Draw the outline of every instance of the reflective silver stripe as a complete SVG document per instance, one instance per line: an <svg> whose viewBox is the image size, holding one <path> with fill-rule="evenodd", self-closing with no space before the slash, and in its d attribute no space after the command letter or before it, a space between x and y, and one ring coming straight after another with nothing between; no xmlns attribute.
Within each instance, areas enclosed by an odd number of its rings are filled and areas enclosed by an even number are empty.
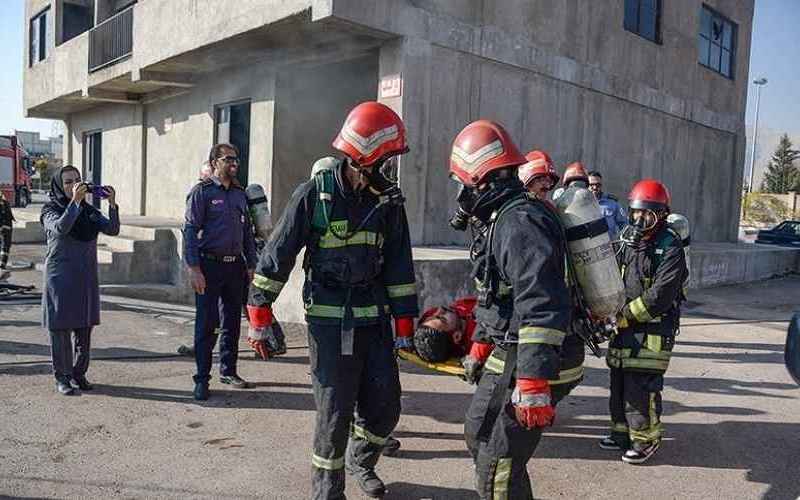
<svg viewBox="0 0 800 500"><path fill-rule="evenodd" d="M363 439L375 444L383 446L387 443L387 439L376 435L370 432L366 429L353 423L352 428L352 432L353 436Z"/></svg>
<svg viewBox="0 0 800 500"><path fill-rule="evenodd" d="M312 465L318 468L328 470L334 470L343 469L345 461L343 456L338 458L328 459L312 453Z"/></svg>
<svg viewBox="0 0 800 500"><path fill-rule="evenodd" d="M281 291L285 284L286 283L282 282L268 278L262 275L255 274L253 278L252 284L258 288L267 291L271 292L275 294L280 294Z"/></svg>
<svg viewBox="0 0 800 500"><path fill-rule="evenodd" d="M493 356L490 356L485 363L484 368L488 371L500 374L502 374L504 367L504 360L499 359Z"/></svg>
<svg viewBox="0 0 800 500"><path fill-rule="evenodd" d="M566 335L565 332L550 328L531 326L525 326L520 329L518 335L518 344L547 344L561 346Z"/></svg>
<svg viewBox="0 0 800 500"><path fill-rule="evenodd" d="M406 284L390 285L386 286L387 293L390 298L395 298L407 296L412 296L416 294L416 283L408 283Z"/></svg>
<svg viewBox="0 0 800 500"><path fill-rule="evenodd" d="M494 474L493 489L493 500L507 500L510 480L512 459L510 458L499 458Z"/></svg>

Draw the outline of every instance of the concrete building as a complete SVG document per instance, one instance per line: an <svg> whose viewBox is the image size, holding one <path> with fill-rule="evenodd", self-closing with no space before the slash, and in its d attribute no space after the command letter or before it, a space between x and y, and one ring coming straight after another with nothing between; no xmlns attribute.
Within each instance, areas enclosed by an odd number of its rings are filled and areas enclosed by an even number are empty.
<svg viewBox="0 0 800 500"><path fill-rule="evenodd" d="M41 137L39 132L33 132L16 130L15 135L28 153L35 157L45 157L55 162L60 162L63 158L62 154L63 146L63 136L44 138Z"/></svg>
<svg viewBox="0 0 800 500"><path fill-rule="evenodd" d="M212 142L229 140L241 146L245 160L243 180L265 185L274 211L280 211L295 186L307 177L314 159L331 153L330 143L349 109L361 100L378 99L393 107L403 118L409 132L411 152L401 160L400 172L414 244L457 244L462 236L446 228L456 188L446 175L450 146L455 134L470 121L484 117L504 123L522 149L544 148L562 166L577 159L604 173L607 189L624 197L633 182L643 177L660 178L671 187L674 208L693 220L695 241L732 241L736 238L745 143L744 118L754 0L501 0L155 0L26 0L28 53L24 73L24 106L28 116L61 119L66 123L65 160L81 167L88 179L117 186L123 213L181 218L185 197Z"/></svg>

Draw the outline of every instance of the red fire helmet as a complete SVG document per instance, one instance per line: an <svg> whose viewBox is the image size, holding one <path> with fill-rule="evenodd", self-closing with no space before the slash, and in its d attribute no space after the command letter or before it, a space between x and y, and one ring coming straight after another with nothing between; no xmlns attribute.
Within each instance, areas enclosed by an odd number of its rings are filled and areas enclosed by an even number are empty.
<svg viewBox="0 0 800 500"><path fill-rule="evenodd" d="M384 104L372 101L368 101L358 105L349 113L341 130L332 144L334 148L340 151L349 157L360 167L369 167L377 161L396 155L406 153L408 149L404 124L398 115L390 108Z"/></svg>
<svg viewBox="0 0 800 500"><path fill-rule="evenodd" d="M469 124L458 134L453 143L450 161L450 174L467 187L473 187L484 182L487 175L494 171L520 165L526 162L525 158L519 151L504 128L498 123L488 120L479 120Z"/></svg>
<svg viewBox="0 0 800 500"><path fill-rule="evenodd" d="M527 162L519 167L518 172L518 176L521 182L526 186L536 178L543 176L549 176L552 180L554 184L558 182L559 177L555 170L551 159L547 153L543 151L535 150L528 153L525 157Z"/></svg>
<svg viewBox="0 0 800 500"><path fill-rule="evenodd" d="M632 209L668 210L671 204L671 198L668 189L659 181L652 179L645 179L636 183L633 187L629 195L629 207Z"/></svg>
<svg viewBox="0 0 800 500"><path fill-rule="evenodd" d="M574 162L568 165L565 171L562 181L562 185L566 187L570 183L574 181L582 181L588 183L588 176L587 171L583 164L579 162Z"/></svg>

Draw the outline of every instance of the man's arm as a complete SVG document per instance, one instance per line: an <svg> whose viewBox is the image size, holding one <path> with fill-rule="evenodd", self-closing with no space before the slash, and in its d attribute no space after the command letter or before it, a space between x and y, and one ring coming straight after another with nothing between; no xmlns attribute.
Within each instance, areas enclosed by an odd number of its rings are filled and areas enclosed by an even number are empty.
<svg viewBox="0 0 800 500"><path fill-rule="evenodd" d="M185 247L184 256L186 263L189 268L199 268L200 264L200 256L198 234L203 228L206 215L206 205L201 184L196 185L190 192L187 199L185 215L184 232Z"/></svg>
<svg viewBox="0 0 800 500"><path fill-rule="evenodd" d="M652 285L639 296L624 306L622 313L627 320L642 323L646 323L656 318L671 308L682 289L685 278L688 272L686 265L685 254L679 239L675 238L671 245L664 250L664 254L653 278Z"/></svg>
<svg viewBox="0 0 800 500"><path fill-rule="evenodd" d="M306 244L311 235L310 214L314 207L316 192L313 181L302 184L296 189L288 203L275 230L271 233L270 237L263 250L257 265L248 300L248 305L257 307L269 306L276 300L285 284L294 266L297 255Z"/></svg>
<svg viewBox="0 0 800 500"><path fill-rule="evenodd" d="M542 379L557 379L559 371L559 350L567 331L570 315L570 302L569 291L564 279L565 273L561 231L556 222L527 208L514 210L501 219L502 226L495 229L499 236L494 243L498 266L513 286L515 314L519 321L519 336L517 370L517 378Z"/></svg>
<svg viewBox="0 0 800 500"><path fill-rule="evenodd" d="M396 348L409 349L413 348L412 340L414 329L413 319L419 315L418 300L416 290L415 276L408 224L404 206L393 207L388 215L383 253L384 260L382 274L383 282L385 286L391 313L395 320Z"/></svg>

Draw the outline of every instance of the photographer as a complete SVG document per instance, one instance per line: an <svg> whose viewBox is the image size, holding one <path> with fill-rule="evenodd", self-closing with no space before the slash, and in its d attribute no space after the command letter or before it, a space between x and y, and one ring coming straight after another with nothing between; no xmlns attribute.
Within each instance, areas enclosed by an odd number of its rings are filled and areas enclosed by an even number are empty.
<svg viewBox="0 0 800 500"><path fill-rule="evenodd" d="M43 324L50 332L53 369L56 380L56 389L62 395L72 395L75 389L88 390L93 389L85 377L90 361L90 336L92 327L100 323L100 312L97 257L97 237L100 232L109 235L118 235L120 224L114 189L109 186L95 186L82 182L80 174L76 167L68 165L61 168L52 179L49 195L50 201L43 206L40 219L45 229L47 241L44 277L44 292L42 298ZM109 205L109 218L84 200L89 193L102 199L107 198ZM75 362L73 366L73 342L74 337Z"/></svg>

